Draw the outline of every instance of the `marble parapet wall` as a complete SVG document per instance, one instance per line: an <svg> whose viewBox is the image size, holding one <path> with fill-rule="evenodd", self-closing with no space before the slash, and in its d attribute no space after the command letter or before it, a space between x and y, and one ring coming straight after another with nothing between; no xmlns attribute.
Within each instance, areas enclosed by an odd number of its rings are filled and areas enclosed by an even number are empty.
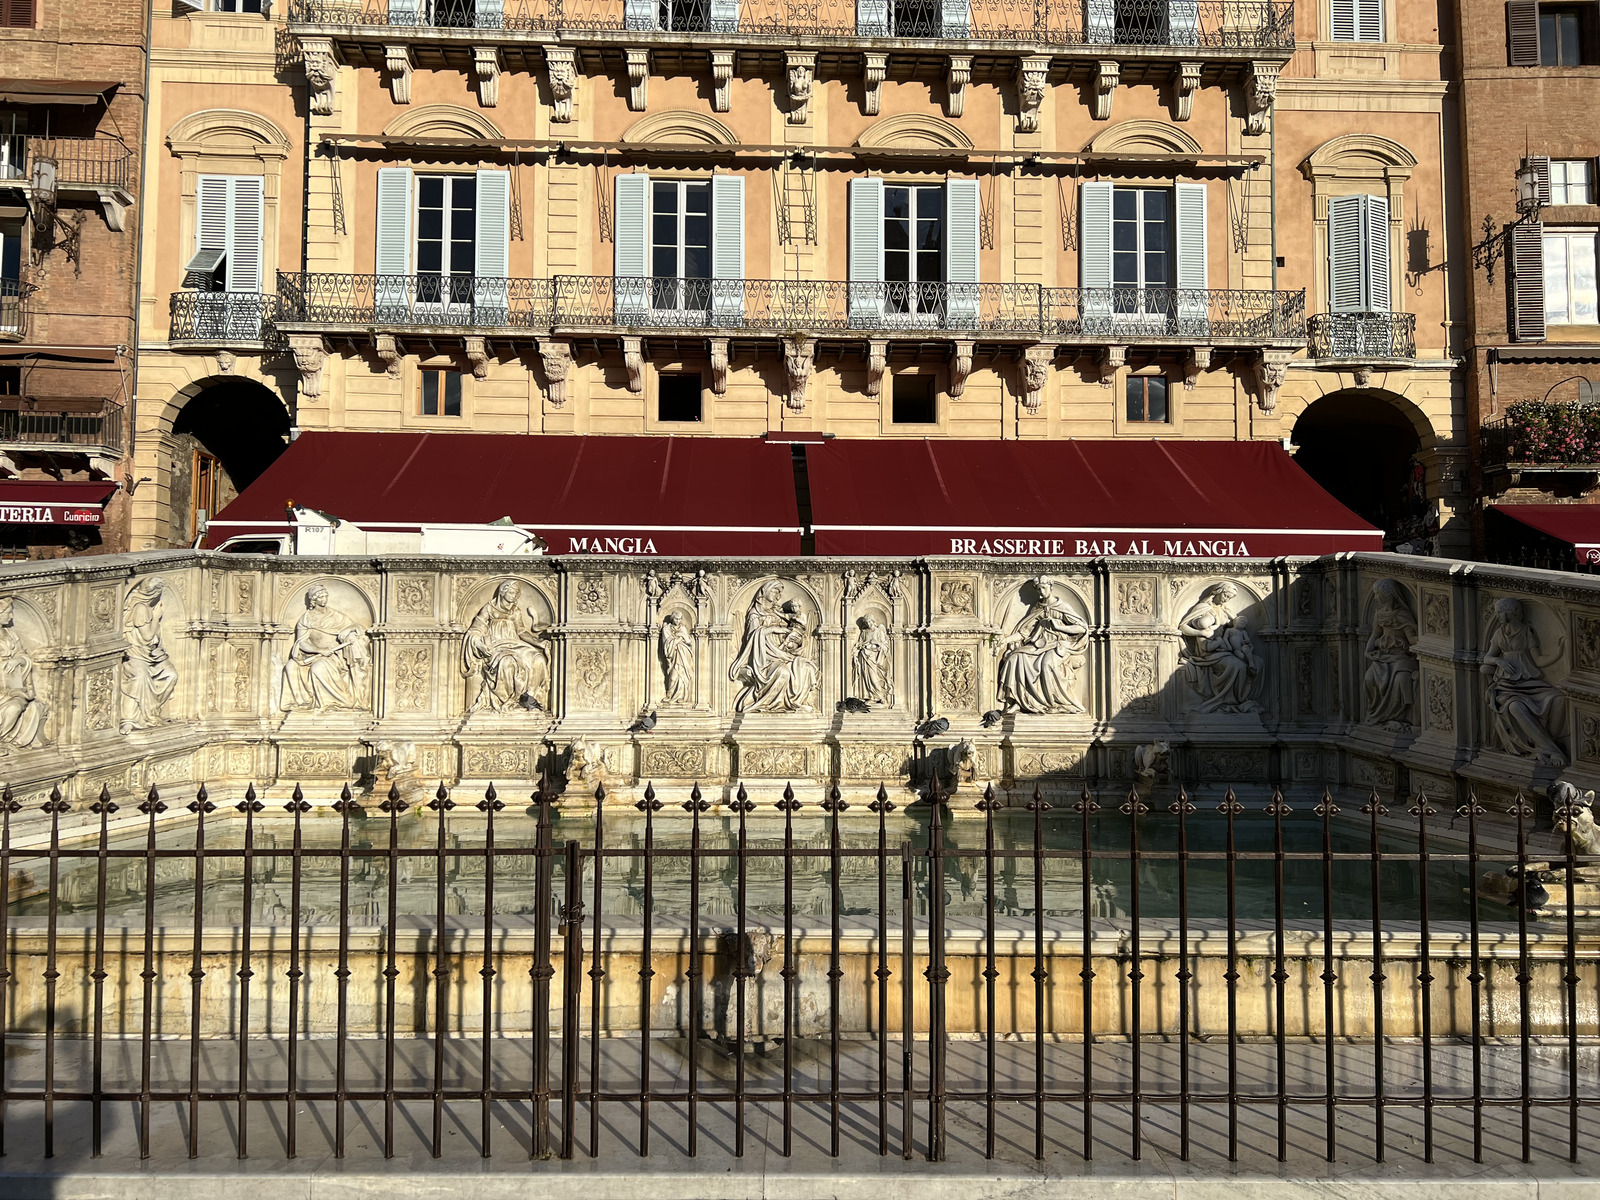
<svg viewBox="0 0 1600 1200"><path fill-rule="evenodd" d="M1468 785L1487 797L1567 779L1588 789L1600 784L1600 581L1588 576L1379 554L1300 561L645 560L592 557L316 559L167 552L0 567L0 776L26 804L61 784L69 799L193 788L301 783L320 800L347 784L421 792L441 782L526 787L546 770L572 801L599 786L628 803L645 782L721 789L904 790L936 772L962 807L988 786L1061 795L1084 787L1372 787L1453 797Z"/></svg>

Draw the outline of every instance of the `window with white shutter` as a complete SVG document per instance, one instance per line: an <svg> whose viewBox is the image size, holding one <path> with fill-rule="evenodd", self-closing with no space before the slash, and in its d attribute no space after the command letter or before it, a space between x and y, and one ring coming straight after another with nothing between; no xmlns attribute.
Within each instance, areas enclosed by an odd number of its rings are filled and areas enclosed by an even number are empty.
<svg viewBox="0 0 1600 1200"><path fill-rule="evenodd" d="M850 324L856 327L875 327L881 324L884 311L884 181L876 178L860 178L849 181L849 231L848 260Z"/></svg>
<svg viewBox="0 0 1600 1200"><path fill-rule="evenodd" d="M261 293L263 278L264 179L258 176L203 175L197 180L196 237L194 253L184 268L189 285L205 291L240 293Z"/></svg>
<svg viewBox="0 0 1600 1200"><path fill-rule="evenodd" d="M744 180L742 176L718 175L711 180L711 267L713 295L712 316L714 323L736 325L742 320L744 309L745 250L744 211Z"/></svg>
<svg viewBox="0 0 1600 1200"><path fill-rule="evenodd" d="M950 179L945 186L946 238L947 324L953 328L971 328L977 325L980 310L979 233L981 201L977 179Z"/></svg>
<svg viewBox="0 0 1600 1200"><path fill-rule="evenodd" d="M1383 24L1383 0L1329 0L1329 30L1331 40L1350 42L1381 42L1385 40Z"/></svg>
<svg viewBox="0 0 1600 1200"><path fill-rule="evenodd" d="M958 327L977 323L978 312L980 195L976 179L953 179L942 185L896 184L868 178L850 181L850 308L852 324L860 328L886 321L891 324L930 325L943 320Z"/></svg>
<svg viewBox="0 0 1600 1200"><path fill-rule="evenodd" d="M383 167L378 170L375 234L375 298L379 313L396 315L408 308L412 253L412 170L404 167Z"/></svg>
<svg viewBox="0 0 1600 1200"><path fill-rule="evenodd" d="M502 170L486 170L475 173L476 231L474 265L474 323L482 325L507 323L509 316L510 173Z"/></svg>
<svg viewBox="0 0 1600 1200"><path fill-rule="evenodd" d="M647 258L649 206L649 177L644 174L619 174L614 181L614 305L617 319L641 319L646 307L648 264Z"/></svg>
<svg viewBox="0 0 1600 1200"><path fill-rule="evenodd" d="M1207 198L1205 185L1196 183L1177 183L1174 188L1174 235L1176 292L1173 308L1177 333L1205 337L1209 332L1207 229Z"/></svg>
<svg viewBox="0 0 1600 1200"><path fill-rule="evenodd" d="M1330 198L1328 216L1329 265L1329 311L1335 313L1387 313L1390 309L1390 275L1391 259L1388 199L1380 196L1349 195Z"/></svg>
<svg viewBox="0 0 1600 1200"><path fill-rule="evenodd" d="M1545 227L1542 234L1544 313L1547 324L1572 325L1592 325L1600 323L1600 311L1597 307L1596 254L1597 234L1594 228Z"/></svg>
<svg viewBox="0 0 1600 1200"><path fill-rule="evenodd" d="M1545 202L1554 205L1589 205L1595 203L1595 193L1593 183L1593 160L1587 159L1569 160L1546 160L1549 180L1549 194Z"/></svg>

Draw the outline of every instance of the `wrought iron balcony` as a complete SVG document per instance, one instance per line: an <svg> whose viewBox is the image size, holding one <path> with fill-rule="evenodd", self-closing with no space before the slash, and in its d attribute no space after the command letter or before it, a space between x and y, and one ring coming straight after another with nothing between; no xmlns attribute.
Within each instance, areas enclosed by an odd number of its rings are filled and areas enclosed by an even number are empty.
<svg viewBox="0 0 1600 1200"><path fill-rule="evenodd" d="M0 341L19 341L27 336L30 314L29 296L33 289L20 281L0 278Z"/></svg>
<svg viewBox="0 0 1600 1200"><path fill-rule="evenodd" d="M1309 317L1311 358L1367 361L1415 358L1415 313L1322 313Z"/></svg>
<svg viewBox="0 0 1600 1200"><path fill-rule="evenodd" d="M372 275L279 272L279 322L417 328L538 330L550 327L552 281L496 277L421 275Z"/></svg>
<svg viewBox="0 0 1600 1200"><path fill-rule="evenodd" d="M270 345L276 342L275 320L278 308L278 296L270 293L247 293L182 291L171 295L169 342L178 343L191 342L226 345Z"/></svg>
<svg viewBox="0 0 1600 1200"><path fill-rule="evenodd" d="M4 153L0 153L0 181L28 182L33 164L44 158L56 163L56 179L58 186L73 187L129 189L134 154L123 142L107 138L38 137L15 135L4 139Z"/></svg>
<svg viewBox="0 0 1600 1200"><path fill-rule="evenodd" d="M81 452L100 450L119 457L123 449L122 407L108 399L96 399L0 396L0 453L26 449L55 452L68 448Z"/></svg>
<svg viewBox="0 0 1600 1200"><path fill-rule="evenodd" d="M1481 461L1485 468L1519 474L1526 472L1600 472L1600 405L1524 400L1510 405L1504 418L1482 424L1480 432Z"/></svg>
<svg viewBox="0 0 1600 1200"><path fill-rule="evenodd" d="M965 5L942 0L291 0L290 24L343 27L375 26L406 29L716 34L835 39L934 39L1075 46L1292 51L1294 44L1293 0L1015 0L969 0Z"/></svg>
<svg viewBox="0 0 1600 1200"><path fill-rule="evenodd" d="M1303 342L1305 338L1304 291L1142 288L1046 289L1044 303L1047 330L1064 340L1101 341L1141 344L1168 342Z"/></svg>

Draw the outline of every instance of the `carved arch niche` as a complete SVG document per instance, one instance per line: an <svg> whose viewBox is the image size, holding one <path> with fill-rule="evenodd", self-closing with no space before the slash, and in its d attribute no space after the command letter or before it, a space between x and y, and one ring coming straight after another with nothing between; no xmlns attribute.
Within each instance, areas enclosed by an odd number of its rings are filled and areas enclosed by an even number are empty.
<svg viewBox="0 0 1600 1200"><path fill-rule="evenodd" d="M1006 651L998 643L1011 634L1041 599L1041 584L1049 588L1071 616L1092 633L1094 624L1089 603L1077 587L1055 576L1039 575L1024 578L996 589L993 600L997 632L993 651L982 642L976 647L982 664L979 674L987 686L992 679L994 691L982 697L982 707L1005 707L1005 700L1001 695L1000 670ZM1069 693L1080 714L1088 714L1092 707L1092 692L1089 678L1093 656L1090 640L1086 638ZM948 663L942 660L939 664L941 676L936 682L942 699L951 699L946 678Z"/></svg>
<svg viewBox="0 0 1600 1200"><path fill-rule="evenodd" d="M262 265L263 281L273 279L278 266L278 216L282 169L292 147L288 135L270 119L240 109L207 109L181 118L170 128L165 143L180 163L179 259L186 262L196 243L198 177L212 174L258 176L263 179Z"/></svg>
<svg viewBox="0 0 1600 1200"><path fill-rule="evenodd" d="M495 124L480 113L453 104L429 104L406 110L384 127L382 133L385 138L404 139L427 139L449 137L501 142L505 136Z"/></svg>
<svg viewBox="0 0 1600 1200"><path fill-rule="evenodd" d="M676 144L716 145L734 146L740 144L740 139L728 126L711 116L689 110L669 110L648 115L633 123L622 135L621 140L629 144L646 144L660 142Z"/></svg>
<svg viewBox="0 0 1600 1200"><path fill-rule="evenodd" d="M1413 649L1420 635L1416 595L1408 584L1391 577L1374 579L1363 608L1363 630L1362 711L1366 721L1394 732L1410 732L1416 725L1416 703L1421 669Z"/></svg>
<svg viewBox="0 0 1600 1200"><path fill-rule="evenodd" d="M926 113L905 113L879 119L867 127L856 141L857 146L865 149L884 148L946 149L971 150L975 144L953 123Z"/></svg>
<svg viewBox="0 0 1600 1200"><path fill-rule="evenodd" d="M1142 119L1129 119L1103 130L1088 142L1084 148L1087 153L1103 157L1116 157L1120 155L1157 153L1164 154L1198 155L1204 152L1201 144L1189 133L1168 123Z"/></svg>
<svg viewBox="0 0 1600 1200"><path fill-rule="evenodd" d="M280 605L278 624L285 632L281 644L275 648L272 664L271 694L274 702L282 712L308 707L291 702L285 675L285 666L295 642L295 628L307 611L307 598L317 589L325 590L328 596L326 611L339 617L338 624L343 627L353 626L368 635L377 619L376 608L371 597L359 586L347 580L330 575L308 578L304 585L285 595ZM358 677L357 682L365 684L364 705L358 710L345 706L347 711L371 711L372 689L375 682L370 644L366 647L369 660L363 681ZM316 711L322 711L320 706L310 706Z"/></svg>
<svg viewBox="0 0 1600 1200"><path fill-rule="evenodd" d="M1390 280L1397 281L1403 279L1405 234L1404 186L1419 162L1402 144L1374 134L1353 134L1329 139L1314 150L1301 164L1301 171L1313 185L1314 269L1314 307L1326 311L1328 296L1328 211L1330 198L1347 195L1377 195L1387 197L1389 210ZM1392 284L1390 290L1394 311L1400 311L1407 290Z"/></svg>
<svg viewBox="0 0 1600 1200"><path fill-rule="evenodd" d="M1271 700L1271 673L1267 659L1269 614L1260 591L1234 578L1198 580L1178 591L1172 610L1180 643L1177 683L1183 710L1192 715L1232 715L1265 711ZM1194 628L1211 629L1209 638L1189 631ZM1254 671L1245 666L1253 659Z"/></svg>

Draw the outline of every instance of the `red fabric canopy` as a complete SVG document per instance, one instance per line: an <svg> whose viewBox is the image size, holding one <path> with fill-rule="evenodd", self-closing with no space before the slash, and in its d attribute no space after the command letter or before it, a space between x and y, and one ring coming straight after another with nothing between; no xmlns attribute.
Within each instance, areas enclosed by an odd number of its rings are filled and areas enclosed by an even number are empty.
<svg viewBox="0 0 1600 1200"><path fill-rule="evenodd" d="M1600 505L1583 504L1531 505L1490 505L1496 511L1542 533L1572 545L1579 563L1600 564Z"/></svg>
<svg viewBox="0 0 1600 1200"><path fill-rule="evenodd" d="M1275 442L839 440L807 449L816 553L830 555L1033 557L1268 557L1382 549L1382 533L1347 509L1318 485Z"/></svg>
<svg viewBox="0 0 1600 1200"><path fill-rule="evenodd" d="M238 535L289 531L285 508L291 502L372 529L416 529L425 524L483 524L507 517L541 535L553 553L793 556L800 551L800 529L789 446L770 446L754 439L467 434L310 432L301 435L276 462L209 523L208 547Z"/></svg>
<svg viewBox="0 0 1600 1200"><path fill-rule="evenodd" d="M103 523L103 507L117 488L112 482L0 480L0 525L38 525L51 524L74 525L99 525Z"/></svg>

